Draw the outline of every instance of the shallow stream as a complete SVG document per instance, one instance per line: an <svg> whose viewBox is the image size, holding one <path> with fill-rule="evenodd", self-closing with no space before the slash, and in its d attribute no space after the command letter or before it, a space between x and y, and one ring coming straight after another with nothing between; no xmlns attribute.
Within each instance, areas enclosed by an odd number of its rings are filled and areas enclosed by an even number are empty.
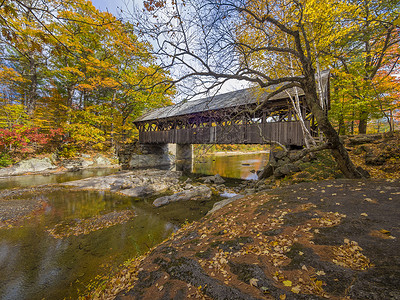
<svg viewBox="0 0 400 300"><path fill-rule="evenodd" d="M30 218L16 227L0 229L0 299L50 299L77 298L96 277L108 273L130 258L142 254L168 237L186 221L199 220L219 198L214 198L210 201L190 201L183 203L176 202L160 208L152 207L153 198L139 200L106 192L90 191L73 191L66 188L55 187L49 192L36 194L45 204L43 208ZM228 177L247 179L266 163L266 154L254 154L250 155L216 156L203 156L203 162L194 165L194 172L206 174L218 174ZM106 214L126 210L134 211L135 216L127 222L91 232L85 235L71 236L61 239L52 237L47 231L64 224L78 224L84 220ZM52 183L58 183L93 176L102 176L114 172L104 169L82 171L78 173L45 176L41 175L19 176L0 180L0 189L31 186Z"/></svg>

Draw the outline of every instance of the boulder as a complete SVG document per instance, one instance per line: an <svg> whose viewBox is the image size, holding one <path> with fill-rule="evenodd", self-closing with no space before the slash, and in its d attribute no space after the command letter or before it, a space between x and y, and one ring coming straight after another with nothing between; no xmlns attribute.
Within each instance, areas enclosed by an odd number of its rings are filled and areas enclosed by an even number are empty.
<svg viewBox="0 0 400 300"><path fill-rule="evenodd" d="M148 184L127 189L126 189L119 191L119 193L126 196L135 197L143 197L152 195L157 194L163 192L168 189L168 185L165 183L154 183L152 184Z"/></svg>
<svg viewBox="0 0 400 300"><path fill-rule="evenodd" d="M22 161L10 167L6 168L0 169L0 176L5 176L18 175L26 173L31 173L54 169L58 167L50 160L51 159L46 157L41 159L35 158Z"/></svg>
<svg viewBox="0 0 400 300"><path fill-rule="evenodd" d="M374 134L376 135L362 135L356 136L352 138L349 138L349 144L352 145L359 145L367 143L372 143L376 141L377 140L382 138L382 135L378 134Z"/></svg>
<svg viewBox="0 0 400 300"><path fill-rule="evenodd" d="M216 175L204 177L204 179L203 177L204 183L210 183L221 184L225 182L225 180L218 174L216 174Z"/></svg>
<svg viewBox="0 0 400 300"><path fill-rule="evenodd" d="M372 153L367 153L365 157L365 163L368 165L378 166L383 165L386 161L386 160L385 156L381 155L376 156Z"/></svg>
<svg viewBox="0 0 400 300"><path fill-rule="evenodd" d="M274 169L272 165L270 164L268 164L265 168L258 173L258 178L260 179L264 179L269 177L273 175L274 171Z"/></svg>
<svg viewBox="0 0 400 300"><path fill-rule="evenodd" d="M279 167L274 170L274 176L277 178L281 178L286 176L294 172L296 172L300 171L300 167L299 169L298 165L292 163L288 163Z"/></svg>
<svg viewBox="0 0 400 300"><path fill-rule="evenodd" d="M177 186L179 182L180 172L160 170L142 170L138 171L125 172L121 174L111 175L99 177L88 178L80 180L63 183L61 185L73 186L79 189L109 190L113 192L117 192L123 195L134 197L141 197L153 195L163 192L171 187Z"/></svg>
<svg viewBox="0 0 400 300"><path fill-rule="evenodd" d="M159 207L165 205L169 203L178 201L197 200L201 200L210 199L212 194L211 190L208 186L201 185L189 190L185 190L181 192L176 193L170 196L165 196L158 198L154 200L153 204L155 207Z"/></svg>
<svg viewBox="0 0 400 300"><path fill-rule="evenodd" d="M94 163L93 161L82 159L81 164L82 168L86 168L93 165Z"/></svg>
<svg viewBox="0 0 400 300"><path fill-rule="evenodd" d="M277 178L281 178L286 176L286 175L290 174L290 168L288 164L284 165L275 169L274 172L274 176Z"/></svg>
<svg viewBox="0 0 400 300"><path fill-rule="evenodd" d="M68 170L69 171L78 171L82 169L83 167L82 160L80 159L64 159L62 162L62 166Z"/></svg>
<svg viewBox="0 0 400 300"><path fill-rule="evenodd" d="M353 152L355 155L359 155L363 153L364 152L368 153L372 152L372 149L369 147L365 145L360 145L360 146L356 148Z"/></svg>
<svg viewBox="0 0 400 300"><path fill-rule="evenodd" d="M287 157L288 153L288 152L281 150L280 151L274 152L273 155L276 160L280 160L286 157Z"/></svg>
<svg viewBox="0 0 400 300"><path fill-rule="evenodd" d="M98 166L107 166L107 167L112 165L111 161L106 157L102 155L97 155L94 159L94 163Z"/></svg>
<svg viewBox="0 0 400 300"><path fill-rule="evenodd" d="M133 183L134 182L126 179L119 179L110 185L110 189L111 191L115 191L119 190L128 189L132 187Z"/></svg>

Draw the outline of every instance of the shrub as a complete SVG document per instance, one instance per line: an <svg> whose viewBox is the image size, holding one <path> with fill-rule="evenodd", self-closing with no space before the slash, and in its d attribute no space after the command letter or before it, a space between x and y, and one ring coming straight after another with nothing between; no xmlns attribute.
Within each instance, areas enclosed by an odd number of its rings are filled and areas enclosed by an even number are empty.
<svg viewBox="0 0 400 300"><path fill-rule="evenodd" d="M11 128L4 128L0 129L0 152L5 153L20 154L30 152L36 152L53 151L62 141L64 133L62 128L51 129L46 132L42 132L39 127L29 127L20 125L16 125Z"/></svg>
<svg viewBox="0 0 400 300"><path fill-rule="evenodd" d="M11 158L7 153L0 153L0 167L7 167L12 164L13 164L14 161Z"/></svg>

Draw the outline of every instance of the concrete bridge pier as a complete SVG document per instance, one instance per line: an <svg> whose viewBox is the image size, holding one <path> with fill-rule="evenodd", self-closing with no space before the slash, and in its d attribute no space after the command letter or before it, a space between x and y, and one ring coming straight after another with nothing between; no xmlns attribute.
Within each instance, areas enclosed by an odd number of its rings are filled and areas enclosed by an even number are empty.
<svg viewBox="0 0 400 300"><path fill-rule="evenodd" d="M164 166L169 166L174 163L174 159L173 155L170 155L169 150L168 144L140 144L140 154L135 154L131 155L131 158L129 162L129 168L133 169L138 168L156 168Z"/></svg>
<svg viewBox="0 0 400 300"><path fill-rule="evenodd" d="M193 148L192 144L176 144L176 169L177 171L181 171L184 173L191 173L193 169Z"/></svg>

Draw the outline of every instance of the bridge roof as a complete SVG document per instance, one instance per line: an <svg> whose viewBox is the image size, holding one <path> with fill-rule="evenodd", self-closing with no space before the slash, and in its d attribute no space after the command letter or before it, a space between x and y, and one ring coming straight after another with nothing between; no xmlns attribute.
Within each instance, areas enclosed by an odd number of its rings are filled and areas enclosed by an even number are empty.
<svg viewBox="0 0 400 300"><path fill-rule="evenodd" d="M260 103L272 92L279 88L281 85L274 85L264 91L258 88L248 88L226 93L189 101L183 101L177 104L156 109L144 114L133 122L144 122L149 121L193 114L202 112L219 110L228 108L232 108ZM274 101L286 99L288 98L286 91L276 94L267 101ZM322 74L322 79L323 85L326 89L329 75L329 71L324 71ZM294 90L289 88L288 92L294 97ZM303 91L299 88L299 96L305 95Z"/></svg>

